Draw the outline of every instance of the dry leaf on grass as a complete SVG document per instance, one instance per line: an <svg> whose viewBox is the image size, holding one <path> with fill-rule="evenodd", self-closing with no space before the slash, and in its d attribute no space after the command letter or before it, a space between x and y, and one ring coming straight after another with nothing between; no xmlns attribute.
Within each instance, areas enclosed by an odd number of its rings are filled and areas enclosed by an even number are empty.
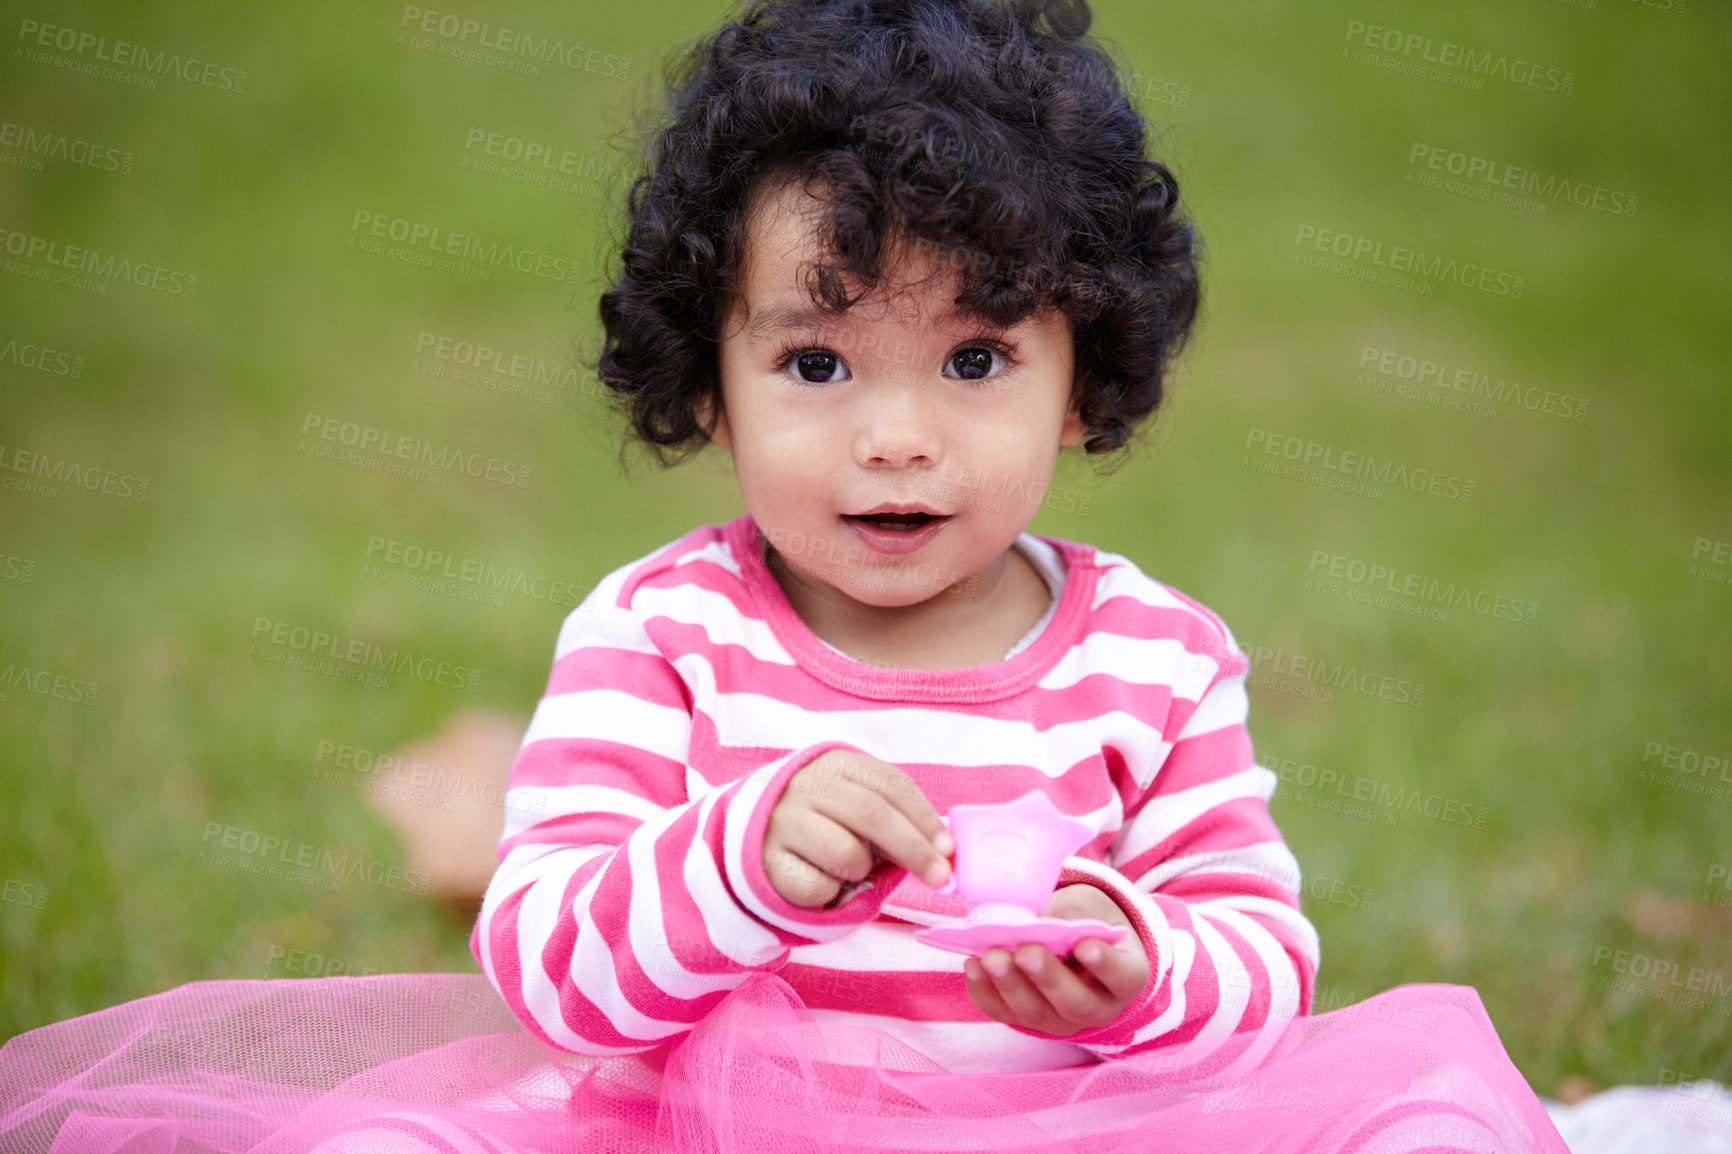
<svg viewBox="0 0 1732 1154"><path fill-rule="evenodd" d="M459 714L434 736L400 750L392 788L369 793L372 804L406 847L409 868L428 876L430 893L468 912L477 908L495 869L505 810L503 804L508 773L527 725L517 717L478 711Z"/></svg>
<svg viewBox="0 0 1732 1154"><path fill-rule="evenodd" d="M1665 942L1699 936L1702 911L1691 903L1672 898L1650 889L1641 889L1634 892L1626 902L1623 911L1623 917L1634 931L1652 940Z"/></svg>
<svg viewBox="0 0 1732 1154"><path fill-rule="evenodd" d="M1556 1100L1566 1105L1573 1105L1599 1092L1599 1087L1589 1079L1581 1075L1568 1075L1559 1082L1554 1095Z"/></svg>

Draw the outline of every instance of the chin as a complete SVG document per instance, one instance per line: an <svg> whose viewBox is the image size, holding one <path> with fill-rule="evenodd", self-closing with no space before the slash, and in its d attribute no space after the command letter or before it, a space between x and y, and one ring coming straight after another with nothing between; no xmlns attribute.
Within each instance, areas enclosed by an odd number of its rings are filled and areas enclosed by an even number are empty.
<svg viewBox="0 0 1732 1154"><path fill-rule="evenodd" d="M860 602L884 608L905 607L926 601L956 585L968 590L975 580L969 572L952 568L943 560L931 560L913 556L883 561L879 573L842 570L835 573L834 586Z"/></svg>
<svg viewBox="0 0 1732 1154"><path fill-rule="evenodd" d="M844 575L839 579L828 582L835 588L858 602L880 608L901 608L921 603L941 592L944 587L933 583L923 583L906 577L879 581Z"/></svg>

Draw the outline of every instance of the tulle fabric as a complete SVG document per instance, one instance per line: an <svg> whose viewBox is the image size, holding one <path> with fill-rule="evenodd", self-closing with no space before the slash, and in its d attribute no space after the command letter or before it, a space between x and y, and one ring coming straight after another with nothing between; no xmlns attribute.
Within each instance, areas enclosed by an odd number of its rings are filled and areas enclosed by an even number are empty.
<svg viewBox="0 0 1732 1154"><path fill-rule="evenodd" d="M63 1154L252 1152L256 1154L504 1154L570 1152L621 1154L856 1154L917 1151L1072 1152L1188 1151L1394 1153L1398 1151L1569 1152L1539 1101L1509 1060L1474 989L1457 985L1406 985L1322 1015L1220 1039L1202 1066L1175 1050L1054 1070L983 1074L950 1072L876 1026L816 1020L790 985L762 972L735 989L682 1040L638 1055L593 1058L560 1051L527 1033L480 974L407 974L298 980L197 982L17 1036L0 1048L0 1150Z"/></svg>

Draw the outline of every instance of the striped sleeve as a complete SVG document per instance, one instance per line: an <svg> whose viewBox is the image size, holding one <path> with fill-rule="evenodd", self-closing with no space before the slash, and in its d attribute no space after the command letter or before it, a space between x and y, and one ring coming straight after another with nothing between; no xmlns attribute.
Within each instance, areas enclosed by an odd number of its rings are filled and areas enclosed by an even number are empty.
<svg viewBox="0 0 1732 1154"><path fill-rule="evenodd" d="M1151 964L1152 978L1143 995L1111 1023L1067 1038L1103 1059L1162 1049L1178 1068L1203 1062L1234 1032L1255 1030L1271 1044L1284 1023L1309 1011L1320 956L1318 936L1299 906L1300 871L1267 810L1278 777L1255 761L1247 726L1246 659L1223 623L1209 615L1216 632L1195 660L1213 670L1193 700L1174 694L1167 732L1178 732L1148 787L1127 805L1127 820L1105 863L1070 857L1058 885L1095 884L1114 897L1134 925Z"/></svg>
<svg viewBox="0 0 1732 1154"><path fill-rule="evenodd" d="M690 694L673 665L655 648L634 611L620 600L621 571L609 578L564 622L548 684L509 773L498 868L487 891L469 943L480 967L525 1028L552 1045L581 1054L601 1056L645 1051L684 1033L754 971L780 969L793 946L835 940L876 917L889 885L868 888L835 908L808 910L788 904L771 886L761 863L764 827L789 778L819 753L848 744L828 741L789 753L737 780L712 786L685 761L692 725Z"/></svg>

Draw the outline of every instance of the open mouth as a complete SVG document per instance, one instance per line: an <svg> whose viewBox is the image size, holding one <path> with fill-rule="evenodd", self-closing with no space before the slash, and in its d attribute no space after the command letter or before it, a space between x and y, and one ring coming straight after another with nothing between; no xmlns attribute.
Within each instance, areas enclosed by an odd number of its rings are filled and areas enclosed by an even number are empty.
<svg viewBox="0 0 1732 1154"><path fill-rule="evenodd" d="M846 514L844 519L888 531L914 531L935 520L944 519L939 515L923 512L903 513Z"/></svg>
<svg viewBox="0 0 1732 1154"><path fill-rule="evenodd" d="M908 555L925 548L953 517L949 514L941 514L925 507L914 505L893 505L887 503L862 513L841 515L851 532L876 553L891 557Z"/></svg>

